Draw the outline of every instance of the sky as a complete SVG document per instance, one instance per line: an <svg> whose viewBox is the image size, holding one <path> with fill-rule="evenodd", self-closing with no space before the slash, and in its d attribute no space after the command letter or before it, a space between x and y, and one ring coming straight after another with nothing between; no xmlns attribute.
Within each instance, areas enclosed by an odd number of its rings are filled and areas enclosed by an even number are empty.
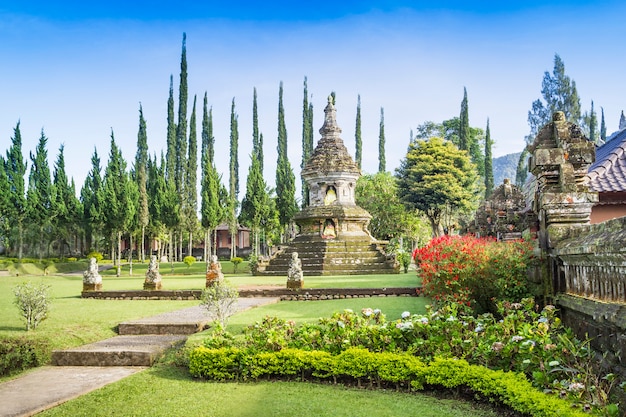
<svg viewBox="0 0 626 417"><path fill-rule="evenodd" d="M252 89L257 88L260 130L264 135L265 177L269 185L274 185L275 172L279 83L283 83L289 158L297 179L300 175L303 85L306 76L314 112L315 140L317 144L328 95L335 91L338 123L348 150L354 155L357 96L361 101L364 174L378 171L378 142L381 108L384 112L387 170L393 172L405 155L412 129L427 121L439 122L458 116L465 87L468 95L470 125L484 129L489 119L494 157L521 151L528 131L527 115L533 101L541 97L541 84L545 71L552 72L555 53L564 60L566 74L575 81L584 111L589 111L592 99L599 118L603 107L608 133L617 130L620 115L625 106L623 69L626 63L622 22L626 7L623 1L453 1L364 0L303 2L286 1L268 2L238 0L194 2L132 1L80 2L0 1L0 154L8 150L16 123L20 123L25 158L34 151L42 131L48 139L48 159L52 170L61 145L65 148L66 173L75 180L78 192L91 167L91 156L96 148L104 171L109 156L111 131L130 165L135 158L140 104L146 119L150 154L160 156L166 144L167 102L171 75L174 81L174 97L178 101L182 36L186 33L189 93L188 118L196 95L200 122L205 91L213 114L217 169L227 183L231 103L234 98L239 125L240 198L244 195L252 138Z"/></svg>

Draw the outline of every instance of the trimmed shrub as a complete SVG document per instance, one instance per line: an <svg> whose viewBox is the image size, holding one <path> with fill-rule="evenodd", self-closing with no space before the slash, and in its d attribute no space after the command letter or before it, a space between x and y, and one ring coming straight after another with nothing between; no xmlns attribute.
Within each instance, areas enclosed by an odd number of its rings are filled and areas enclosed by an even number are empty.
<svg viewBox="0 0 626 417"><path fill-rule="evenodd" d="M0 336L0 376L6 376L31 368L43 365L49 361L50 357L51 349L47 340L36 338L18 337Z"/></svg>

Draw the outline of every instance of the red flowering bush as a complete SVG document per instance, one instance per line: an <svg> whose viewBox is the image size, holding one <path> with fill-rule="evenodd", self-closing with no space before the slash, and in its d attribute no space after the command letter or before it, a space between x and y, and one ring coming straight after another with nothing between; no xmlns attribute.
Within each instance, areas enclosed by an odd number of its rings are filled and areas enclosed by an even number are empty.
<svg viewBox="0 0 626 417"><path fill-rule="evenodd" d="M454 303L469 307L478 312L496 312L495 304L498 300L516 302L531 295L528 285L526 270L532 258L532 246L529 242L519 241L505 243L483 238L479 239L469 236L455 236L446 235L432 239L426 246L414 250L413 257L417 267L418 274L422 279L423 292L438 304Z"/></svg>

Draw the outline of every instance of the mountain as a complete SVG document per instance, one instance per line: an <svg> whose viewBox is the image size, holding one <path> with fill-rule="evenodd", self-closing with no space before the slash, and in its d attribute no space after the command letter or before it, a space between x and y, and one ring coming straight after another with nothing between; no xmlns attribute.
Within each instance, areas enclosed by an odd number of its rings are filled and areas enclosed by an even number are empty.
<svg viewBox="0 0 626 417"><path fill-rule="evenodd" d="M500 186L505 178L509 178L511 181L511 183L515 183L517 167L521 153L519 152L505 155L497 158L493 158L492 162L493 166L494 187Z"/></svg>

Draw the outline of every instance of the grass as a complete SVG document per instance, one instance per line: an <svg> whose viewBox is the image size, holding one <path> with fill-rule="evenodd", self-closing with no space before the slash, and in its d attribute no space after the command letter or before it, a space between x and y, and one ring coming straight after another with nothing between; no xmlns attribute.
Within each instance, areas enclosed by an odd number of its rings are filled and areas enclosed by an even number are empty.
<svg viewBox="0 0 626 417"><path fill-rule="evenodd" d="M345 387L295 382L217 383L196 380L190 377L186 369L177 368L171 365L162 364L44 412L41 416L109 416L113 415L154 416L182 415L189 416L296 416L313 414L319 416L354 416L367 415L372 417L403 415L489 417L498 415L489 409L482 409L473 403L455 400L441 400L422 394L410 394L381 391L368 391ZM81 299L82 275L19 276L0 277L0 334L23 335L25 327L13 303L13 286L25 281L43 282L51 286L52 306L49 318L30 334L49 339L54 349L71 347L114 336L117 324L123 321L139 318L198 304L198 301L124 301ZM228 328L233 334L241 333L244 327L268 315L294 320L299 323L313 321L347 308L357 311L366 307L379 308L392 320L398 317L402 311L421 312L428 300L420 297L373 297L367 298L305 302L285 302L263 306L240 313L232 317ZM118 278L110 274L104 276L104 287L141 288L146 264L134 266L135 276ZM391 277L384 275L369 277L319 277L319 286L370 284ZM203 276L181 275L164 276L165 284L186 286L199 281L203 284ZM238 285L245 285L256 278L248 275L232 276L228 278ZM189 339L189 343L199 343L206 335L198 334ZM284 284L284 278L278 277L263 281ZM402 274L393 278L416 279L410 274Z"/></svg>
<svg viewBox="0 0 626 417"><path fill-rule="evenodd" d="M427 417L494 417L499 415L490 409L478 407L475 403L449 399L438 399L421 393L409 394L390 391L375 391L337 386L297 382L215 383L192 379L185 370L166 366L158 366L129 377L37 415L45 417L60 416L166 416L176 415L185 416L239 417L292 416L313 415L319 417L365 416L372 417L416 416Z"/></svg>

